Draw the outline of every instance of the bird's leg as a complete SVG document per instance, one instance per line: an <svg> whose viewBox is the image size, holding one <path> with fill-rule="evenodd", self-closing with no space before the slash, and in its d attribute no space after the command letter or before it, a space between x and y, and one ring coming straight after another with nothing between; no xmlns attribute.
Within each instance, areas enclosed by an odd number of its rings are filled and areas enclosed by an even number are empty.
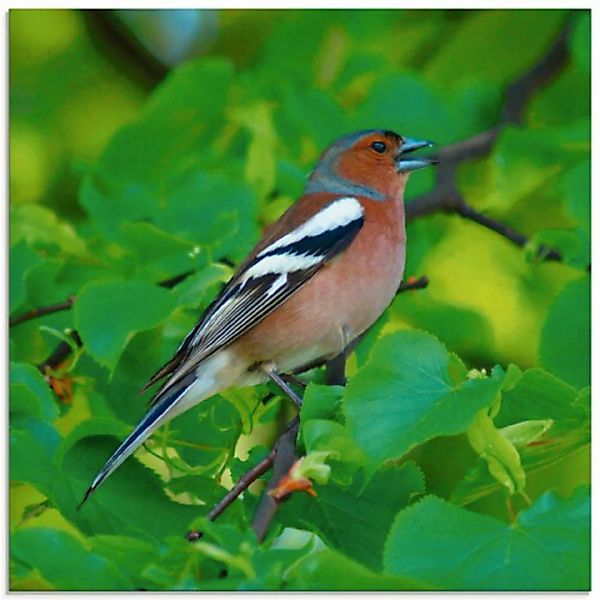
<svg viewBox="0 0 600 600"><path fill-rule="evenodd" d="M264 366L263 370L268 377L291 399L298 409L300 409L302 405L302 400L294 391L284 379L283 377L276 372L272 365Z"/></svg>
<svg viewBox="0 0 600 600"><path fill-rule="evenodd" d="M294 384L300 387L304 390L308 384L300 378L294 374L290 373L291 374L281 374L280 377L288 384Z"/></svg>

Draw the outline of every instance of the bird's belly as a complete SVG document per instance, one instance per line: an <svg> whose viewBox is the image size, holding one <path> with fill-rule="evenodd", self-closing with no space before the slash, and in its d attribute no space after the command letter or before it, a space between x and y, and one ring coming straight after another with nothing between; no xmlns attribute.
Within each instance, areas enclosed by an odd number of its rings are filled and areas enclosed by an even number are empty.
<svg viewBox="0 0 600 600"><path fill-rule="evenodd" d="M295 294L236 343L236 349L245 354L252 363L273 362L281 372L289 372L322 358L331 358L341 352L349 343L372 325L384 311L393 298L402 279L405 257L404 244L384 239L374 242L381 246L376 253L366 251L365 245L360 243L354 245L338 259L325 266Z"/></svg>

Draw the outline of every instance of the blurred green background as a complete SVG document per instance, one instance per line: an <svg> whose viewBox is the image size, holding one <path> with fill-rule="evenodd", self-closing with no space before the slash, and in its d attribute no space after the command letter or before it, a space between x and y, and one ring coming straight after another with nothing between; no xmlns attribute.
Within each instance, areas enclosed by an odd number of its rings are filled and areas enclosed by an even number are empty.
<svg viewBox="0 0 600 600"><path fill-rule="evenodd" d="M10 329L11 382L39 391L35 427L30 420L33 400L24 391L11 417L18 441L11 440L11 529L18 532L35 525L61 529L81 540L98 530L69 507L116 441L95 448L84 470L70 454L77 481L70 483L72 498L53 496L49 461L64 460L73 444L97 432L118 437L141 416L143 402L132 399L147 377L168 358L231 271L258 239L263 227L277 218L302 191L304 180L323 149L339 135L378 126L447 145L494 127L499 121L507 86L538 61L568 23L567 65L528 102L522 126L504 128L489 157L460 166L459 188L471 206L527 235L533 244L523 251L495 233L455 215L435 214L409 222L406 277L428 275L428 289L401 294L348 363L351 376L363 365L378 333L413 328L431 332L471 367L490 369L494 364L543 368L576 391L587 387L590 379L590 11L543 10L143 11L10 10L10 316L77 295L76 308ZM223 473L240 433L246 434L236 453L243 458L255 443L268 445L273 435L275 409L249 439L251 392L212 407L205 423L207 437L217 421L220 434L211 449L181 455L191 465L202 465L205 480ZM72 378L73 392L56 405L33 366L45 361L69 328L76 328L85 343L83 355L56 375ZM566 494L588 478L588 448L576 443L571 458L546 479L533 478L528 493L533 499L550 486ZM20 557L12 567L19 588L62 587L39 568L33 576ZM408 186L407 202L433 188L434 170L414 173ZM541 262L535 258L535 245L544 242L562 251L563 262ZM470 508L497 515L504 511L504 497L499 494ZM195 274L170 292L153 284L190 270ZM200 433L189 418L174 432L197 442ZM218 496L222 488L207 488L205 500ZM30 471L32 460L46 475ZM181 486L170 495L190 491Z"/></svg>

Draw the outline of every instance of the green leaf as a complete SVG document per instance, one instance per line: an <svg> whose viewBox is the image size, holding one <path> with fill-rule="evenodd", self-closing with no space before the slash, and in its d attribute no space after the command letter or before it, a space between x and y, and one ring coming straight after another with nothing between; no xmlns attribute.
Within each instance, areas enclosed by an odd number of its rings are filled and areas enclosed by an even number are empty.
<svg viewBox="0 0 600 600"><path fill-rule="evenodd" d="M307 387L303 395L303 403L300 414L302 423L306 422L313 419L328 419L333 417L341 405L341 399L343 391L343 387L330 385L319 385L311 382Z"/></svg>
<svg viewBox="0 0 600 600"><path fill-rule="evenodd" d="M356 472L366 460L364 453L356 444L350 432L345 426L329 419L313 419L302 423L301 435L307 452L319 451L330 452L331 456L330 462L334 465L333 479L340 484L347 486L351 483Z"/></svg>
<svg viewBox="0 0 600 600"><path fill-rule="evenodd" d="M564 19L564 12L558 11L521 10L517 12L509 10L487 10L483 11L471 11L453 28L452 37L443 44L437 54L428 64L425 70L425 78L449 86L458 86L483 79L502 85L519 76L537 61L551 43Z"/></svg>
<svg viewBox="0 0 600 600"><path fill-rule="evenodd" d="M16 531L11 535L10 544L11 554L24 563L35 569L57 590L89 591L94 590L132 590L131 580L122 573L121 569L103 556L90 550L86 545L65 531L54 529L37 527Z"/></svg>
<svg viewBox="0 0 600 600"><path fill-rule="evenodd" d="M513 388L503 392L501 408L494 423L501 428L498 433L517 447L522 467L530 480L533 473L559 463L588 444L590 440L590 421L586 406L585 389L579 395L575 389L540 368L526 370ZM451 500L460 505L468 504L499 489L498 485L489 474L487 466L480 460L452 490Z"/></svg>
<svg viewBox="0 0 600 600"><path fill-rule="evenodd" d="M586 247L585 240L581 238L577 231L570 229L546 229L536 232L529 241L525 248L527 260L535 264L542 261L547 252L551 249L557 250L561 255L567 264L580 267L589 264L589 253Z"/></svg>
<svg viewBox="0 0 600 600"><path fill-rule="evenodd" d="M165 232L184 238L219 258L227 255L241 259L258 235L256 227L256 203L253 193L243 182L243 174L238 162L240 155L226 153L226 140L216 141L225 123L225 111L234 74L232 67L226 60L212 58L192 61L173 72L154 93L142 118L119 132L105 150L94 172L84 180L79 199L93 221L106 239L123 241L122 223L149 222ZM211 89L211 94L198 94L197 89Z"/></svg>
<svg viewBox="0 0 600 600"><path fill-rule="evenodd" d="M95 387L101 393L112 410L113 414L123 421L133 425L139 421L147 408L147 404L151 394L147 392L140 397L140 390L151 374L173 356L178 340L166 339L165 332L170 324L170 320L163 328L156 328L135 334L124 350L114 370L108 379L106 370L84 354L82 360L87 359L86 372L95 379Z"/></svg>
<svg viewBox="0 0 600 600"><path fill-rule="evenodd" d="M531 240L530 245L533 252L542 242L546 247L557 249L563 255L563 260L573 267L588 270L591 262L591 162L587 160L577 164L563 174L560 180L560 186L566 211L569 216L575 223L577 227L565 229L549 229L538 231ZM540 259L534 254L534 258Z"/></svg>
<svg viewBox="0 0 600 600"><path fill-rule="evenodd" d="M582 69L572 60L554 81L550 82L531 99L527 112L529 122L537 127L560 125L581 121L590 117L591 88L591 78L589 72ZM567 96L569 101L565 102Z"/></svg>
<svg viewBox="0 0 600 600"><path fill-rule="evenodd" d="M589 491L581 487L570 499L564 500L551 493L541 496L532 507L522 512L513 524L507 524L495 519L459 508L435 497L429 497L398 514L387 541L384 558L385 570L391 574L418 579L432 586L448 590L484 590L488 591L511 590L588 590L590 585L590 504Z"/></svg>
<svg viewBox="0 0 600 600"><path fill-rule="evenodd" d="M521 464L520 456L514 444L509 440L504 431L499 431L495 426L486 408L478 413L474 421L467 431L467 436L473 448L487 464L489 473L506 488L510 494L523 491L526 479L525 472Z"/></svg>
<svg viewBox="0 0 600 600"><path fill-rule="evenodd" d="M124 239L124 244L132 257L132 264L139 269L149 273L157 282L161 277L166 278L170 275L176 275L197 268L199 262L202 267L206 260L206 256L200 256L201 249L188 240L169 233L150 223L144 222L124 223L121 227Z"/></svg>
<svg viewBox="0 0 600 600"><path fill-rule="evenodd" d="M10 397L10 412L33 416L46 421L53 421L59 414L58 406L48 384L44 379L39 370L31 365L20 363L10 363L10 380L11 384Z"/></svg>
<svg viewBox="0 0 600 600"><path fill-rule="evenodd" d="M234 454L235 444L241 432L241 425L239 413L232 403L219 396L215 396L201 403L179 416L170 423L167 443L176 449L180 458L185 462L180 466L196 474L213 475L219 472L228 458Z"/></svg>
<svg viewBox="0 0 600 600"><path fill-rule="evenodd" d="M148 589L150 581L142 576L143 566L151 562L159 562L159 545L151 543L144 539L117 535L97 535L89 538L89 544L93 552L104 557L117 566L122 576L128 579L131 583L132 589Z"/></svg>
<svg viewBox="0 0 600 600"><path fill-rule="evenodd" d="M19 423L19 429L13 427L9 435L10 465L10 473L11 481L17 481L31 484L48 497L58 474L53 462L53 456L60 443L60 436L52 426L45 422L32 419Z"/></svg>
<svg viewBox="0 0 600 600"><path fill-rule="evenodd" d="M412 328L425 330L436 336L450 349L466 360L472 356L479 360L488 353L493 346L493 332L488 319L481 313L434 298L425 290L416 290L398 295L394 301L391 310L394 318L408 323Z"/></svg>
<svg viewBox="0 0 600 600"><path fill-rule="evenodd" d="M447 103L439 90L429 85L421 78L409 73L387 75L375 82L373 89L377 91L366 98L357 111L356 120L363 128L380 127L383 120L388 128L398 132L416 132L411 134L423 139L435 139L437 143L451 142L459 134L460 122L454 122ZM402 97L402 110L399 110L398 99Z"/></svg>
<svg viewBox="0 0 600 600"><path fill-rule="evenodd" d="M585 413L575 405L577 390L541 368L527 369L513 388L504 392L501 407L495 421L500 427L531 419L550 419L554 420L573 419L581 419L585 417Z"/></svg>
<svg viewBox="0 0 600 600"><path fill-rule="evenodd" d="M577 222L576 234L578 242L578 252L573 256L568 257L572 265L581 268L589 268L591 261L591 165L590 161L584 161L567 172L563 179L563 190L566 200L566 208L569 214Z"/></svg>
<svg viewBox="0 0 600 600"><path fill-rule="evenodd" d="M50 493L50 498L64 516L86 534L130 535L136 537L161 540L167 535L182 536L188 531L189 524L198 513L198 508L171 501L165 494L161 480L156 474L133 457L128 459L87 501L78 511L77 507L95 475L116 448L120 439L115 437L115 433L124 431L122 423L108 419L94 419L81 425L66 438L58 452L55 464L59 475L53 483Z"/></svg>
<svg viewBox="0 0 600 600"><path fill-rule="evenodd" d="M139 281L129 281L114 283L91 283L81 291L74 308L75 325L83 341L87 352L110 371L114 370L125 346L136 332L149 329L164 322L176 306L174 297L170 292L152 284Z"/></svg>
<svg viewBox="0 0 600 600"><path fill-rule="evenodd" d="M73 226L69 223L60 219L51 209L35 204L13 205L10 212L11 232L11 241L14 245L23 239L28 245L51 250L58 248L62 254L84 258L90 258L85 242L77 233Z"/></svg>
<svg viewBox="0 0 600 600"><path fill-rule="evenodd" d="M76 444L88 437L113 435L112 436L124 438L127 434L129 428L124 424L114 419L105 417L97 417L80 422L62 441L54 458L56 464L60 467L67 453L71 451Z"/></svg>
<svg viewBox="0 0 600 600"><path fill-rule="evenodd" d="M489 184L485 194L484 208L505 211L511 209L520 200L526 198L546 186L553 178L566 172L567 166L589 158L590 140L588 123L579 122L568 126L523 129L514 127L503 129L489 159ZM473 200L477 206L482 206L480 185L478 190L473 189L473 194L477 193L479 197Z"/></svg>
<svg viewBox="0 0 600 600"><path fill-rule="evenodd" d="M248 451L248 457L243 461L236 457L234 457L230 463L231 475L233 481L237 481L247 472L253 468L269 454L271 450L269 447L261 445L255 445ZM269 478L269 474L268 471L265 477Z"/></svg>
<svg viewBox="0 0 600 600"><path fill-rule="evenodd" d="M41 256L31 249L29 245L24 241L23 240L11 247L9 255L9 267L10 279L9 292L10 296L9 301L11 314L22 305L26 298L26 278L31 269L42 262Z"/></svg>
<svg viewBox="0 0 600 600"><path fill-rule="evenodd" d="M129 182L137 181L145 185L134 193L141 203L129 204L129 198L124 197L126 204L120 207L115 203L112 207L118 210L120 216L132 215L142 209L144 188L161 180L166 172L181 170L183 165L180 161L198 163L207 151L207 140L211 140L223 122L222 117L234 76L234 70L228 61L217 58L201 59L188 62L172 72L152 94L141 119L121 129L106 148L99 161L98 172L108 181L125 185ZM146 198L146 204L148 209L158 208L158 197L153 194ZM198 94L198 89L206 86L210 88L211 94ZM96 216L100 206L86 206ZM132 220L126 217L123 221Z"/></svg>
<svg viewBox="0 0 600 600"><path fill-rule="evenodd" d="M570 50L575 59L576 64L588 75L591 68L591 11L587 10L578 11L577 18L571 34L569 42Z"/></svg>
<svg viewBox="0 0 600 600"><path fill-rule="evenodd" d="M35 266L28 271L25 281L27 293L27 300L29 305L36 306L43 306L64 301L71 294L77 289L71 287L67 282L62 282L62 274L67 264L70 267L72 263L67 263L62 259L53 258L47 257L42 263ZM52 319L49 315L46 319Z"/></svg>
<svg viewBox="0 0 600 600"><path fill-rule="evenodd" d="M279 84L283 94L279 127L281 131L280 137L286 140L288 151L292 150L298 152L301 146L300 141L308 142L311 149L311 156L315 161L322 150L335 139L347 133L349 129L348 117L336 99L322 90L295 84L292 80L287 79Z"/></svg>
<svg viewBox="0 0 600 600"><path fill-rule="evenodd" d="M203 268L188 277L182 282L176 286L175 291L178 295L178 301L179 305L187 308L196 308L203 305L208 306L209 302L215 297L218 291L218 286L226 282L232 275L232 271L230 267L219 263L212 263Z"/></svg>
<svg viewBox="0 0 600 600"><path fill-rule="evenodd" d="M542 489L552 488L562 490L566 480L558 474L559 480L549 471L550 467L569 464L569 458L573 459L579 455L579 450L590 443L589 425L575 421L534 420L521 422L501 429L501 434L518 448L521 466L527 477L528 485L527 494L533 480L532 493L536 492L536 482L535 477L538 473L542 479ZM481 458L477 463L452 490L449 498L454 504L467 505L496 492L501 488L501 483L491 475L488 463ZM573 472L571 477L578 483L589 483L589 475L586 468L579 467L580 462ZM528 437L514 438L517 434L522 435L524 431Z"/></svg>
<svg viewBox="0 0 600 600"><path fill-rule="evenodd" d="M315 531L330 547L375 570L381 570L383 547L390 527L399 508L407 506L413 497L424 492L424 482L422 473L414 463L408 463L400 467L385 467L376 472L367 482L364 473L358 474L350 487L343 487L332 482L326 485L315 484L316 497L295 494L293 498L282 507L282 519L285 525Z"/></svg>
<svg viewBox="0 0 600 600"><path fill-rule="evenodd" d="M457 434L466 431L478 412L492 403L502 386L504 375L500 369L495 369L490 378L465 380L465 367L445 350L440 342L429 334L417 331L402 331L381 338L373 348L368 362L347 385L344 396L344 410L349 428L355 441L373 463L379 463L386 459L400 457L413 447L436 436Z"/></svg>
<svg viewBox="0 0 600 600"><path fill-rule="evenodd" d="M591 309L590 284L589 275L568 284L552 305L542 329L539 350L540 360L543 366L552 373L566 382L578 388L590 385L590 313Z"/></svg>
<svg viewBox="0 0 600 600"><path fill-rule="evenodd" d="M330 590L363 590L367 591L390 590L421 590L429 588L409 577L399 577L391 575L378 573L367 568L362 564L352 560L340 553L330 550L324 550L311 553L296 563L285 575L285 589L302 591L311 590L319 591Z"/></svg>

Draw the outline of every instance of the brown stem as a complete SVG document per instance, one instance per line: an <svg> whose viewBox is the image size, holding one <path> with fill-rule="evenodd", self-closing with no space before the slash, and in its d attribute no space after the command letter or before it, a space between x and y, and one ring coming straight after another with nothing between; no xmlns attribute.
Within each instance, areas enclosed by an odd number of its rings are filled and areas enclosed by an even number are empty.
<svg viewBox="0 0 600 600"><path fill-rule="evenodd" d="M436 185L432 190L408 202L406 208L406 221L438 212L456 213L485 227L505 237L521 248L528 243L528 238L515 230L477 211L466 203L458 188L457 181L457 170L459 165L464 162L488 156L502 129L508 125L522 125L526 105L535 92L558 75L568 62L568 38L571 28L571 22L569 18L555 41L546 54L528 71L508 87L499 122L495 127L440 149L435 156L440 160ZM539 253L547 260L561 261L563 257L554 249L542 248Z"/></svg>
<svg viewBox="0 0 600 600"><path fill-rule="evenodd" d="M520 247L525 247L529 241L527 237L513 229L509 226L493 219L477 211L469 205L465 203L461 203L457 208L457 213L464 218L471 220L489 229L498 233L515 244ZM537 253L546 260L551 261L562 261L563 257L557 250L541 246Z"/></svg>
<svg viewBox="0 0 600 600"><path fill-rule="evenodd" d="M44 375L48 369L56 369L72 354L72 346L65 341L61 341L49 357L44 361L38 365L38 368ZM77 331L73 330L67 335L74 341L76 346L81 347L83 343Z"/></svg>
<svg viewBox="0 0 600 600"><path fill-rule="evenodd" d="M213 508L207 515L208 520L213 521L221 515L251 484L272 467L274 459L276 455L276 445L267 456L254 467L245 473L237 482L234 486ZM196 541L202 537L202 532L195 530L191 530L187 535L188 541Z"/></svg>
<svg viewBox="0 0 600 600"><path fill-rule="evenodd" d="M9 328L36 318L62 311L69 310L73 305L75 301L75 295L70 295L67 300L51 305L34 308L16 317L11 318L9 321Z"/></svg>
<svg viewBox="0 0 600 600"><path fill-rule="evenodd" d="M422 276L418 278L411 277L401 283L396 293L397 294L407 291L427 288L429 284L429 278L426 276Z"/></svg>
<svg viewBox="0 0 600 600"><path fill-rule="evenodd" d="M76 295L70 295L66 300L52 305L34 308L20 315L9 320L9 326L12 327L28 321L54 313L71 309L76 301ZM171 289L195 272L190 270L185 272L164 280L157 283L159 286Z"/></svg>
<svg viewBox="0 0 600 600"><path fill-rule="evenodd" d="M158 282L157 286L158 285L165 288L170 289L174 288L178 284L186 279L196 271L192 270L189 270L185 272Z"/></svg>
<svg viewBox="0 0 600 600"><path fill-rule="evenodd" d="M281 480L289 471L297 459L296 452L296 443L300 422L299 417L296 417L288 426L286 430L279 439L276 446L277 450L274 458L273 467L273 475L261 499L257 509L252 523L252 527L259 542L263 541L268 529L276 514L280 503L267 492L276 488Z"/></svg>
<svg viewBox="0 0 600 600"><path fill-rule="evenodd" d="M512 123L522 125L524 110L534 92L548 83L567 65L569 56L568 49L568 41L572 26L572 20L570 15L554 43L538 63L508 87L501 119L502 123Z"/></svg>
<svg viewBox="0 0 600 600"><path fill-rule="evenodd" d="M274 475L266 491L275 487L279 481L289 470L294 461L280 474L289 461L289 447L292 440L294 449L300 421L297 415L286 427L275 443L270 453L255 466L244 474L233 487L211 510L207 515L207 519L214 521L255 481L272 467L274 467ZM265 499L265 497L273 499L265 493L255 517L255 529L258 539L262 540L276 511L276 507L273 507L273 503ZM202 532L193 530L187 533L188 541L196 541L202 537Z"/></svg>

